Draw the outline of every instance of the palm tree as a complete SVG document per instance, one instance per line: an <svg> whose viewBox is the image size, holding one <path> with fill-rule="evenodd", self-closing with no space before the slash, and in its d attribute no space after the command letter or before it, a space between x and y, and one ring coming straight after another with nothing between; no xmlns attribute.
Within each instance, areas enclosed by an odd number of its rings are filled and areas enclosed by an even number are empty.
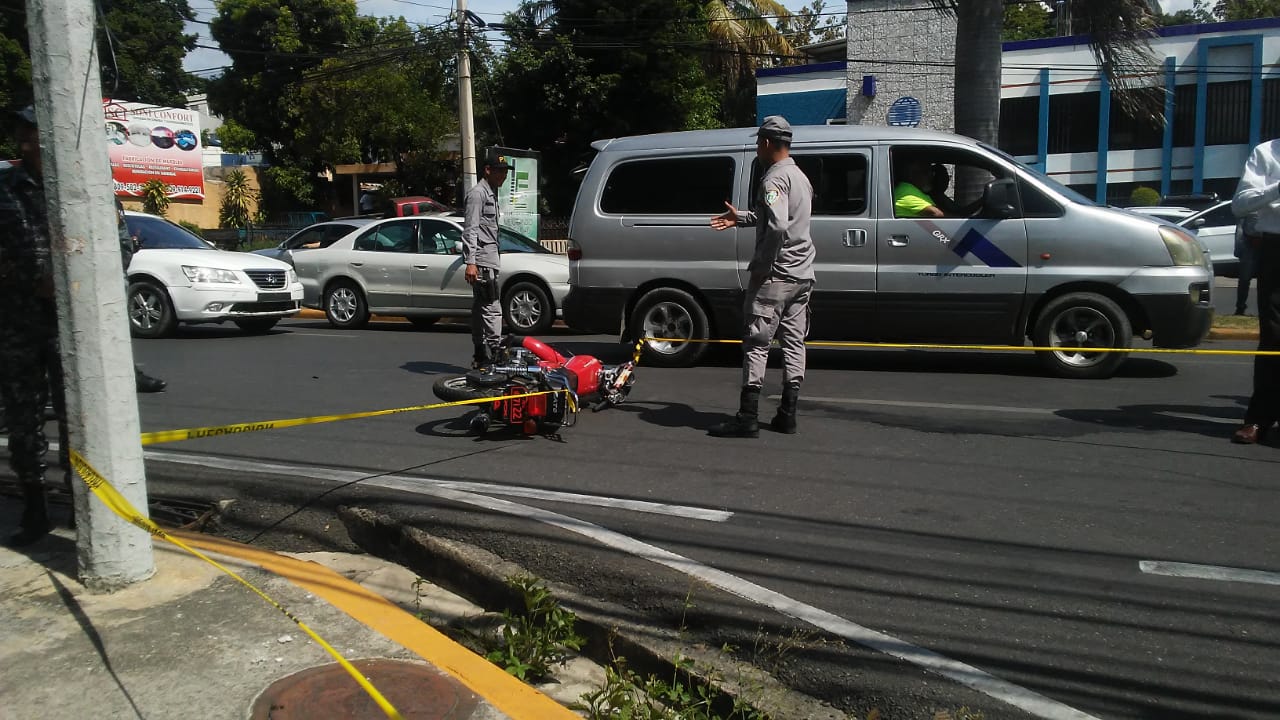
<svg viewBox="0 0 1280 720"><path fill-rule="evenodd" d="M1160 116L1163 94L1156 88L1154 92L1143 79L1155 74L1155 63L1147 38L1156 24L1156 17L1148 0L1068 0L1068 8L1075 28L1089 32L1089 46L1115 92L1115 102L1122 111L1157 121ZM955 12L956 22L954 101L955 131L993 145L998 141L1002 57L1001 40L1004 0L929 0L940 11Z"/></svg>
<svg viewBox="0 0 1280 720"><path fill-rule="evenodd" d="M709 34L712 43L725 51L718 58L718 64L736 74L748 74L761 64L762 60L770 56L789 56L795 53L791 44L769 19L790 17L790 11L776 0L708 0L705 7Z"/></svg>

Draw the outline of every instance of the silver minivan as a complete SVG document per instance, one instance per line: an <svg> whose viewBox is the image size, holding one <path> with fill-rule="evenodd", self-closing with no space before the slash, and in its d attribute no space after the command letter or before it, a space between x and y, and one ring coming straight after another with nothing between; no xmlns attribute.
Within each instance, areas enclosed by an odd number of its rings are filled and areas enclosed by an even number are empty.
<svg viewBox="0 0 1280 720"><path fill-rule="evenodd" d="M1191 347L1204 340L1212 319L1212 274L1204 249L1194 236L1173 225L1100 206L998 150L961 136L913 129L861 126L796 126L791 154L814 186L812 235L817 251L810 340L1021 345L1061 348L1039 353L1050 371L1069 378L1110 377L1127 355L1088 351L1100 347L1130 348L1134 335L1150 338L1157 347ZM749 207L762 171L755 156L755 128L657 134L599 141L580 187L569 229L570 291L563 308L566 325L586 332L621 332L623 339L660 338L645 345L646 363L669 366L693 365L708 346L691 340L739 337L748 264L754 250L754 227L713 231L708 219L724 211L726 200L741 208ZM945 218L895 217L893 190L901 167L927 161L935 170L931 195Z"/></svg>

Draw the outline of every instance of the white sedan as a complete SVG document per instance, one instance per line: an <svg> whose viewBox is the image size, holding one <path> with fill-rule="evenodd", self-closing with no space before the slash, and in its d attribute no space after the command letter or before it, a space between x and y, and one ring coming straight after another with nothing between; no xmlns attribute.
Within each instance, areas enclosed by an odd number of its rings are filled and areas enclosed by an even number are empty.
<svg viewBox="0 0 1280 720"><path fill-rule="evenodd" d="M439 214L383 219L356 229L327 246L291 254L304 289L304 306L323 310L330 324L343 329L363 326L372 314L405 317L417 326L426 326L443 317L468 317L471 311L472 292L464 277L464 263L459 252L462 228L459 216ZM568 291L569 259L552 253L534 241L506 228L499 229L501 259L500 296L506 327L517 334L541 334L553 325Z"/></svg>
<svg viewBox="0 0 1280 720"><path fill-rule="evenodd" d="M127 309L132 333L135 337L154 338L168 334L180 323L221 323L229 320L247 332L260 333L271 329L280 319L297 313L304 292L295 272L287 263L253 254L222 251L182 227L160 217L143 213L127 211L125 217L131 235L136 238L140 248L134 255L128 269Z"/></svg>

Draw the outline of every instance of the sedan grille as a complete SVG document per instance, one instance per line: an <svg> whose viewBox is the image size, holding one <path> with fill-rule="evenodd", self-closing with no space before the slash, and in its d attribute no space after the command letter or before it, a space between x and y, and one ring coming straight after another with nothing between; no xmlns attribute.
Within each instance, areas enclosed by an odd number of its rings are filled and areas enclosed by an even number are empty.
<svg viewBox="0 0 1280 720"><path fill-rule="evenodd" d="M286 287L286 277L287 271L282 269L280 270L270 269L272 270L245 270L246 274L250 277L259 288L266 289L281 289Z"/></svg>

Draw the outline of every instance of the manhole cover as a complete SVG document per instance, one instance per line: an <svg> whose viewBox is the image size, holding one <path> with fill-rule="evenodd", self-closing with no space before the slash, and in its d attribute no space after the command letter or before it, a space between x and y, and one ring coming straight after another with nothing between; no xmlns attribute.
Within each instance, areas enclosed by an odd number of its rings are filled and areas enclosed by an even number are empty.
<svg viewBox="0 0 1280 720"><path fill-rule="evenodd" d="M373 700L340 665L336 663L309 669L278 680L267 688L253 704L250 720L383 720L386 716ZM374 659L356 661L352 663L396 708L406 720L466 719L470 717L479 703L479 698L456 681L428 666L394 660Z"/></svg>

